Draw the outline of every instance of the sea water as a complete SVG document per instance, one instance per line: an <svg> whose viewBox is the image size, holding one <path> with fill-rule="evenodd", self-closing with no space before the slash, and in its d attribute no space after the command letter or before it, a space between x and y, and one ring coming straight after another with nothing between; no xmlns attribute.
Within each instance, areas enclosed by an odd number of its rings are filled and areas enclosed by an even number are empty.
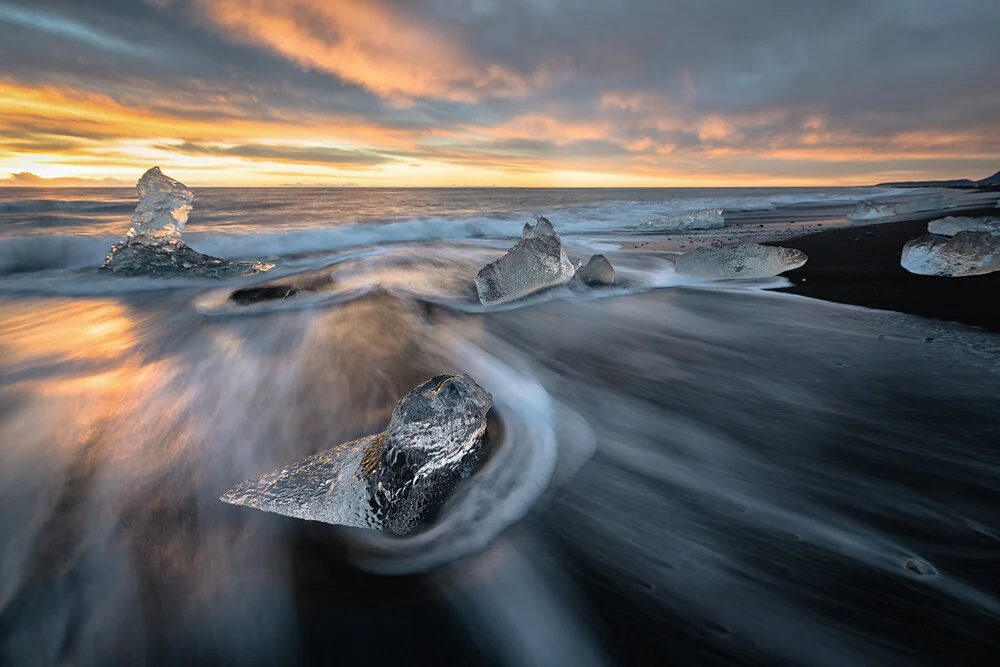
<svg viewBox="0 0 1000 667"><path fill-rule="evenodd" d="M124 233L135 202L128 190L3 190L0 200L0 663L13 665L198 664L412 664L593 665L633 664L990 665L1000 613L1000 344L996 335L957 325L767 292L768 283L689 283L673 275L671 254L620 249L649 219L718 207L732 220L841 219L860 198L909 196L894 190L536 190L200 189L184 236L195 250L223 258L271 260L275 277L323 269L337 278L334 294L240 309L227 301L228 292L262 277L225 281L124 279L95 272L110 244ZM383 428L394 403L414 386L441 372L467 372L493 394L501 421L500 446L424 532L405 538L299 521L223 504L217 498L233 484ZM552 220L574 258L601 250L615 265L626 286L590 293L559 290L496 310L479 307L471 282L476 270L508 247L535 212Z"/></svg>

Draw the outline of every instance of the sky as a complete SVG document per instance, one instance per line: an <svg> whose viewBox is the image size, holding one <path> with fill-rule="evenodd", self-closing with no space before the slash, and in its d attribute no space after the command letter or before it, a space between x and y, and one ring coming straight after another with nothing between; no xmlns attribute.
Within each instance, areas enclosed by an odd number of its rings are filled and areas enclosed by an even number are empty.
<svg viewBox="0 0 1000 667"><path fill-rule="evenodd" d="M1000 2L993 0L296 0L0 0L0 185L129 185L154 164L189 185L478 186L660 186L853 185L895 180L988 176L1000 169Z"/></svg>

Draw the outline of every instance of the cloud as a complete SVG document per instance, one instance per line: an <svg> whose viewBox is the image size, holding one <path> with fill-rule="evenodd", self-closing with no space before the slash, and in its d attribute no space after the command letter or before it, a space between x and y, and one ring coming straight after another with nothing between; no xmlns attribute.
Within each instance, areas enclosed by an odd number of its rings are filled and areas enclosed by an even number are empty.
<svg viewBox="0 0 1000 667"><path fill-rule="evenodd" d="M0 187L114 187L131 187L135 185L134 181L128 181L120 179L110 178L57 177L53 178L44 178L28 172L10 173L7 178L0 178Z"/></svg>
<svg viewBox="0 0 1000 667"><path fill-rule="evenodd" d="M790 0L625 0L609 4L590 0L156 0L92 0L84 5L57 0L0 0L0 169L44 171L41 163L93 168L132 167L152 159L225 177L270 174L254 167L265 162L301 167L303 183L325 169L359 170L359 182L377 174L388 184L419 183L446 172L451 179L519 174L529 184L547 173L578 172L669 181L711 175L713 179L824 178L870 178L874 168L940 177L1000 158L1000 48L994 32L1000 21L1000 4L992 0L846 0L819 4ZM247 164L233 170L233 157Z"/></svg>
<svg viewBox="0 0 1000 667"><path fill-rule="evenodd" d="M382 95L408 97L433 97L464 101L524 94L529 90L531 83L499 62L478 60L449 34L448 27L403 9L406 5L338 0L204 0L198 3L207 18L235 39L262 45L306 67L317 67Z"/></svg>
<svg viewBox="0 0 1000 667"><path fill-rule="evenodd" d="M393 158L369 152L356 150L346 150L330 147L305 147L299 146L250 144L238 145L198 144L190 142L177 144L163 144L154 146L157 150L189 155L227 157L235 157L247 160L309 165L349 167L369 167L393 161Z"/></svg>

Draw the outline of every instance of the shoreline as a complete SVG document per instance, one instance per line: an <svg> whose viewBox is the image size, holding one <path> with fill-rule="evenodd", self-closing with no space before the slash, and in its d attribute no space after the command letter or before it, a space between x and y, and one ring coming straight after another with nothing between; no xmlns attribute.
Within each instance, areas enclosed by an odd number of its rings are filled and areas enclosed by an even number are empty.
<svg viewBox="0 0 1000 667"><path fill-rule="evenodd" d="M777 291L833 302L891 311L974 326L1000 333L1000 309L995 308L1000 301L1000 272L985 275L955 278L911 274L899 265L902 246L909 240L925 234L928 222L945 216L939 211L910 220L835 228L781 240L780 245L800 250L810 256L806 266L781 274L792 282L792 286ZM978 208L960 213L968 217L991 217L1000 213L997 208ZM765 243L774 246L778 241L770 240Z"/></svg>
<svg viewBox="0 0 1000 667"><path fill-rule="evenodd" d="M792 286L773 290L826 301L908 314L969 325L1000 333L1000 273L958 278L913 275L900 266L901 249L906 242L927 233L927 222L949 216L978 217L1000 217L1000 209L984 202L947 209L910 214L891 219L853 223L841 215L817 215L815 211L789 209L778 218L747 215L738 216L723 229L653 234L635 237L619 244L622 251L660 253L677 255L713 244L756 243L788 247L804 251L810 258L804 267L780 274L792 282Z"/></svg>

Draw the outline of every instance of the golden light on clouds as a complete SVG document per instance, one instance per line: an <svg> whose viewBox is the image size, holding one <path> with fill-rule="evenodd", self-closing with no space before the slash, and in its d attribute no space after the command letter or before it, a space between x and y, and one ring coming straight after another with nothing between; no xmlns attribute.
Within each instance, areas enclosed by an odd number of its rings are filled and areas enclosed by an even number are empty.
<svg viewBox="0 0 1000 667"><path fill-rule="evenodd" d="M644 40L606 31L608 22L633 20L628 13L554 16L550 2L513 7L489 0L454 4L332 0L156 0L136 6L147 18L137 29L89 14L37 8L0 16L0 25L22 32L39 25L35 39L47 48L0 75L0 183L7 185L79 184L129 183L155 163L192 185L329 185L612 186L864 184L908 175L917 178L970 176L1000 156L1000 120L985 111L1000 104L987 94L936 111L936 118L922 125L915 109L887 112L885 100L876 98L868 111L830 97L816 79L795 77L794 64L783 63L770 74L804 90L798 98L767 79L769 64L722 58L713 70L700 61L713 51L676 51L674 60L650 60L646 52L672 48L670 40ZM179 23L173 32L150 30L169 13ZM548 31L527 21L551 20ZM747 56L768 50L753 42ZM632 28L640 36L644 27L638 15ZM967 109L976 122L956 121Z"/></svg>
<svg viewBox="0 0 1000 667"><path fill-rule="evenodd" d="M378 4L351 0L207 0L201 4L208 16L231 35L263 45L305 66L320 68L377 93L392 97L431 97L470 102L488 96L512 96L525 93L529 87L526 80L498 64L479 63L450 40L446 33L414 16L391 10Z"/></svg>

